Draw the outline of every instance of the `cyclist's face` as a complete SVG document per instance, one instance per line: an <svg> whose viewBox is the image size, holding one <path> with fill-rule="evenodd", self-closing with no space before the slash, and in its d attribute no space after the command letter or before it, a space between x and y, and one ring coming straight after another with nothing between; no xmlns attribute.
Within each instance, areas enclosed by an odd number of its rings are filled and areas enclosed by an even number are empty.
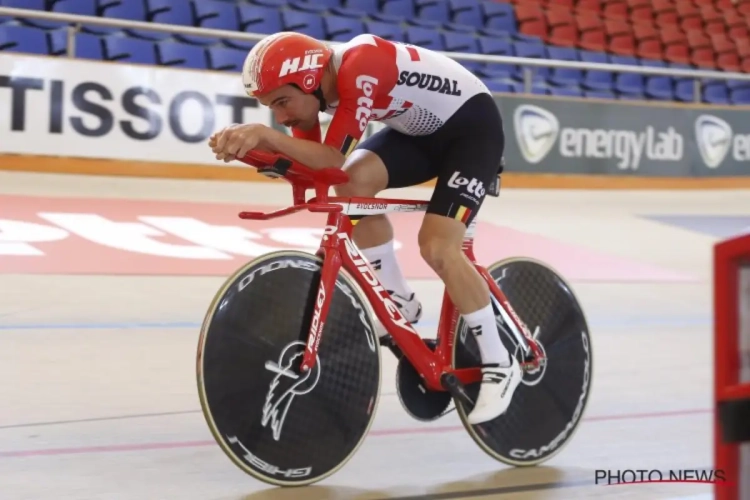
<svg viewBox="0 0 750 500"><path fill-rule="evenodd" d="M274 115L276 122L282 125L307 130L314 126L318 117L319 104L317 100L314 96L305 94L294 86L287 85L264 96L259 99L262 104L269 107Z"/></svg>

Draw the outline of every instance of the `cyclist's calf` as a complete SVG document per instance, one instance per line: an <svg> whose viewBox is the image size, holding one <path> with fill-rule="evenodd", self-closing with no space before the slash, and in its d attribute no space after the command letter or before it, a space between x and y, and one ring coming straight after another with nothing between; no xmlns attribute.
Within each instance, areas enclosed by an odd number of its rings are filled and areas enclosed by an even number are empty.
<svg viewBox="0 0 750 500"><path fill-rule="evenodd" d="M418 238L422 258L431 267L444 283L448 292L457 308L463 314L473 312L486 306L489 302L489 288L463 252L462 244L466 229L465 225L460 221L432 213L426 213Z"/></svg>

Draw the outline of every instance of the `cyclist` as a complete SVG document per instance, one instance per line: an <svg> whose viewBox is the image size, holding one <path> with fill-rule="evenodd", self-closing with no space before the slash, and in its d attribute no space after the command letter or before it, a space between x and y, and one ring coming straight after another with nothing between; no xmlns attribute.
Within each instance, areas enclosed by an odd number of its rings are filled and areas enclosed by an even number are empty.
<svg viewBox="0 0 750 500"><path fill-rule="evenodd" d="M278 152L312 168L339 167L348 171L348 184L334 187L338 196L373 197L384 189L414 186L436 178L436 184L418 235L421 256L444 283L447 291L475 337L481 354L483 376L477 401L468 418L471 423L487 422L505 412L521 379L520 365L501 343L487 285L462 252L462 242L468 226L474 220L490 185L497 177L504 146L503 124L497 105L483 82L458 62L425 48L391 42L370 34L360 34L346 43L332 46L300 33L282 32L268 36L254 46L245 60L242 76L246 93L271 109L277 122L291 129L291 136L263 124L235 124L213 135L209 143L218 160L231 161L255 148ZM405 279L395 258L393 228L384 214L365 217L354 228L353 239L408 320L418 322L422 312L421 304ZM382 122L386 127L359 144L370 120ZM322 139L319 112L333 115L326 136Z"/></svg>

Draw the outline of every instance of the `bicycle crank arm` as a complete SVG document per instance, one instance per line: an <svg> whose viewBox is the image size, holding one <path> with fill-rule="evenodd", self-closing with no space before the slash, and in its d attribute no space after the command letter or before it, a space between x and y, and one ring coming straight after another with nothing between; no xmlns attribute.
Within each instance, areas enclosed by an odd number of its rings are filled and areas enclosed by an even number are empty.
<svg viewBox="0 0 750 500"><path fill-rule="evenodd" d="M441 375L441 383L444 389L447 390L456 401L460 401L465 407L472 407L475 403L469 396L466 391L464 386L455 374L451 373L445 373Z"/></svg>

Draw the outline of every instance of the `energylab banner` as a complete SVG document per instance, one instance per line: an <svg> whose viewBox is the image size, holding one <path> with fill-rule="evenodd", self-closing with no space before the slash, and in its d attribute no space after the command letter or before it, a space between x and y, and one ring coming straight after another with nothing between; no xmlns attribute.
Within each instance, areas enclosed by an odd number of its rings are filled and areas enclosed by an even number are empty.
<svg viewBox="0 0 750 500"><path fill-rule="evenodd" d="M551 173L631 175L646 176L737 176L750 175L750 110L707 107L695 108L627 103L611 103L580 100L559 100L526 98L518 96L503 96L496 100L504 115L506 140L506 161L509 171Z"/></svg>
<svg viewBox="0 0 750 500"><path fill-rule="evenodd" d="M270 112L245 94L239 74L204 71L197 71L69 59L0 54L0 154L4 153L116 159L141 161L203 164L218 166L231 165L216 161L206 144L209 136L217 130L232 123L271 123Z"/></svg>

